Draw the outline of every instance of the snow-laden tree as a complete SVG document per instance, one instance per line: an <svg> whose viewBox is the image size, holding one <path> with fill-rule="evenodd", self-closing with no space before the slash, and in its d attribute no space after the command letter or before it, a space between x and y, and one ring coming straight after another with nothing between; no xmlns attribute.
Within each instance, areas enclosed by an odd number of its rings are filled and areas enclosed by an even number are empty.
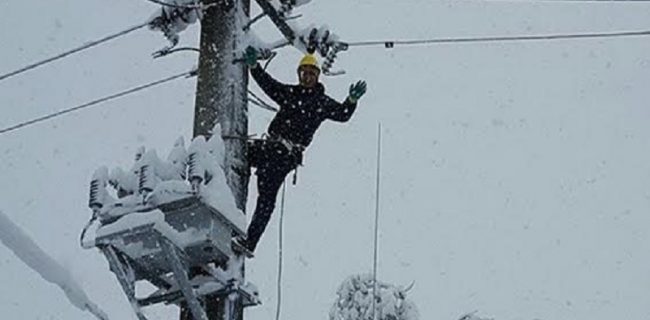
<svg viewBox="0 0 650 320"><path fill-rule="evenodd" d="M354 275L346 279L340 286L337 292L338 296L330 311L330 320L373 320L373 293L374 281L372 275ZM412 286L406 287L397 286L377 281L377 286L375 308L375 316L376 320L418 320L419 316L415 305L407 298L406 293L410 290Z"/></svg>

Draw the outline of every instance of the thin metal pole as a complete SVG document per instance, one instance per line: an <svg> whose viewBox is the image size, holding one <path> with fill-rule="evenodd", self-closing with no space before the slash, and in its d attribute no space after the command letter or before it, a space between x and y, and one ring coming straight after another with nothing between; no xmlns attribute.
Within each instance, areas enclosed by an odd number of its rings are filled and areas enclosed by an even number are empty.
<svg viewBox="0 0 650 320"><path fill-rule="evenodd" d="M278 265L277 288L277 293L276 316L276 320L280 319L281 306L282 298L282 285L281 287L282 280L283 258L283 234L284 212L285 203L286 187L286 180L283 184L282 196L280 209L279 230L279 240L278 238L279 246Z"/></svg>
<svg viewBox="0 0 650 320"><path fill-rule="evenodd" d="M381 123L379 123L378 126L377 154L376 177L376 193L375 214L374 237L374 246L373 269L373 296L372 315L372 319L375 320L376 315L377 289L377 272L378 250L378 237L379 215L380 193L380 183L381 161Z"/></svg>

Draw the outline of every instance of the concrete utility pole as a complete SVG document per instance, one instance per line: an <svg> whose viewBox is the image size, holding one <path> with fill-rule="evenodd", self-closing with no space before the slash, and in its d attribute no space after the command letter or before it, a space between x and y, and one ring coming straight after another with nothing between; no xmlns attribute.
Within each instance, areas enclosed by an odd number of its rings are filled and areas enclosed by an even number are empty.
<svg viewBox="0 0 650 320"><path fill-rule="evenodd" d="M244 211L247 195L248 170L245 155L245 140L232 137L247 137L248 120L247 115L247 98L248 76L247 69L244 63L232 63L236 58L241 56L242 52L236 52L238 39L245 24L244 20L249 14L250 0L205 0L204 5L211 6L204 13L201 25L201 38L194 125L194 136L203 135L207 138L216 133L210 132L216 123L221 124L222 134L225 138L226 151L229 156L226 160L226 174L229 185L233 191L238 207Z"/></svg>
<svg viewBox="0 0 650 320"><path fill-rule="evenodd" d="M201 38L193 136L203 135L208 138L214 134L220 134L224 137L226 153L225 170L227 181L233 193L238 208L245 212L248 181L248 164L246 158L246 140L235 137L246 137L248 132L247 103L248 71L244 63L232 63L236 58L241 56L237 44L244 39L239 39L243 34L242 30L249 15L250 0L202 0L203 4L208 7L201 21ZM227 298L215 296L205 300L205 309L209 320L233 320L226 319ZM243 306L238 298L234 310L238 320L243 319ZM181 308L181 320L192 320L189 310ZM211 132L216 123L221 125L222 132ZM242 265L241 275L242 279L244 272Z"/></svg>

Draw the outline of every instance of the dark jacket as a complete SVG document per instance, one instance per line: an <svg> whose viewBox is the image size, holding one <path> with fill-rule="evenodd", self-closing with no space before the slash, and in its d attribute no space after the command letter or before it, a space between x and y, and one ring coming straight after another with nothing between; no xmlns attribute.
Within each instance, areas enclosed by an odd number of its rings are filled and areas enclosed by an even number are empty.
<svg viewBox="0 0 650 320"><path fill-rule="evenodd" d="M322 122L328 119L340 122L345 122L349 120L354 112L357 105L347 100L342 103L338 102L326 95L324 86L319 82L315 88L309 88L299 85L288 85L279 82L266 73L258 63L251 71L252 76L265 93L279 105L280 109L269 125L268 134L272 137L280 137L305 147L310 144L316 131Z"/></svg>

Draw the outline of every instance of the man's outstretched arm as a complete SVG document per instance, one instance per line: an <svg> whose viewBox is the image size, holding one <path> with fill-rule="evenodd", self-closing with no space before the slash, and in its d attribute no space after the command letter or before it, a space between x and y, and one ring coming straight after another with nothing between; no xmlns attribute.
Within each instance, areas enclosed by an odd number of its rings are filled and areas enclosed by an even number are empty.
<svg viewBox="0 0 650 320"><path fill-rule="evenodd" d="M281 105L280 101L286 99L287 90L289 86L278 81L271 76L263 69L259 63L257 63L252 67L250 69L251 75L260 87L265 93L268 96L277 103Z"/></svg>
<svg viewBox="0 0 650 320"><path fill-rule="evenodd" d="M246 48L244 55L244 60L250 70L252 76L265 93L268 96L280 105L280 100L284 99L285 97L288 86L276 80L265 71L257 61L258 55L258 50L250 46Z"/></svg>
<svg viewBox="0 0 650 320"><path fill-rule="evenodd" d="M327 97L328 119L341 122L345 122L349 120L356 109L357 105L357 102L366 91L366 84L364 81L360 81L350 86L350 91L349 95L343 103L339 103L333 99Z"/></svg>
<svg viewBox="0 0 650 320"><path fill-rule="evenodd" d="M340 103L330 97L326 97L327 118L334 121L341 122L347 122L352 116L357 106L356 102L351 101L349 97L342 103Z"/></svg>

